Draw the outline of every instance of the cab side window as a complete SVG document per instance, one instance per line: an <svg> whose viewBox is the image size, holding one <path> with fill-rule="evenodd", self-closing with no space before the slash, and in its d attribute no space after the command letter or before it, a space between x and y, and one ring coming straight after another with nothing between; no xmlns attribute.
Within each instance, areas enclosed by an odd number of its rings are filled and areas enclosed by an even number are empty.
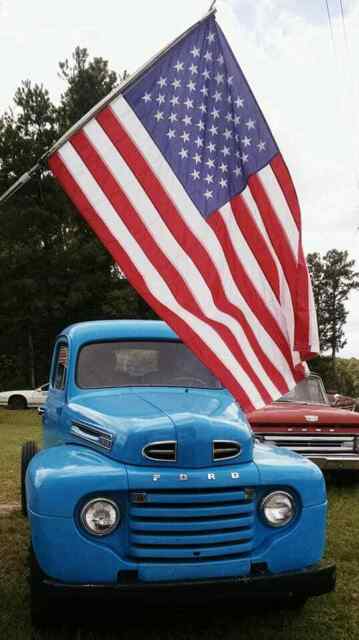
<svg viewBox="0 0 359 640"><path fill-rule="evenodd" d="M67 372L68 362L68 348L67 344L60 343L57 348L56 358L54 367L52 383L54 388L60 390L64 389L65 385Z"/></svg>

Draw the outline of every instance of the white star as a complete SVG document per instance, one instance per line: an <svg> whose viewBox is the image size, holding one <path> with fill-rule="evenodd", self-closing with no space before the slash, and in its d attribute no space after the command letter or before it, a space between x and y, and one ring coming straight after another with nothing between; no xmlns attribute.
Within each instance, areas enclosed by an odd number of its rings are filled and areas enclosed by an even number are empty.
<svg viewBox="0 0 359 640"><path fill-rule="evenodd" d="M207 148L208 149L210 153L214 152L216 148L216 145L211 142L207 145L206 149Z"/></svg>
<svg viewBox="0 0 359 640"><path fill-rule="evenodd" d="M164 118L164 116L163 112L157 111L155 115L154 116L154 117L157 121L158 122Z"/></svg>
<svg viewBox="0 0 359 640"><path fill-rule="evenodd" d="M232 98L231 94L228 94L227 98L227 102L230 103L232 102Z"/></svg>
<svg viewBox="0 0 359 640"><path fill-rule="evenodd" d="M230 152L228 147L226 146L224 146L222 150L221 148L221 154L222 152L225 158Z"/></svg>
<svg viewBox="0 0 359 640"><path fill-rule="evenodd" d="M227 140L231 139L233 135L231 130L227 129L226 128L222 135L224 136L226 140Z"/></svg>
<svg viewBox="0 0 359 640"><path fill-rule="evenodd" d="M208 96L208 88L204 86L203 86L200 91L200 94L201 92L203 96Z"/></svg>
<svg viewBox="0 0 359 640"><path fill-rule="evenodd" d="M227 121L228 122L232 121L233 117L232 113L231 112L227 112L226 116L225 117L225 118Z"/></svg>
<svg viewBox="0 0 359 640"><path fill-rule="evenodd" d="M189 68L189 71L190 69L192 75L197 74L198 74L198 65L194 65L193 62Z"/></svg>
<svg viewBox="0 0 359 640"><path fill-rule="evenodd" d="M221 178L221 181L220 179L219 183L222 188L227 187L227 179Z"/></svg>
<svg viewBox="0 0 359 640"><path fill-rule="evenodd" d="M196 152L192 159L194 160L196 164L201 163L202 159L200 155L197 153Z"/></svg>
<svg viewBox="0 0 359 640"><path fill-rule="evenodd" d="M174 108L174 106L179 105L179 100L178 96L173 96L170 101L171 104Z"/></svg>
<svg viewBox="0 0 359 640"><path fill-rule="evenodd" d="M170 140L176 136L175 130L173 129L169 129L167 133L166 132L166 136L168 136L169 140Z"/></svg>
<svg viewBox="0 0 359 640"><path fill-rule="evenodd" d="M235 125L238 125L239 124L241 119L240 116L236 115L235 117L234 115L233 121Z"/></svg>
<svg viewBox="0 0 359 640"><path fill-rule="evenodd" d="M181 87L181 80L175 78L171 84L174 88L175 89L179 89L177 88Z"/></svg>
<svg viewBox="0 0 359 640"><path fill-rule="evenodd" d="M215 80L219 86L220 83L221 84L223 84L224 80L224 74L217 72L216 77L215 75Z"/></svg>
<svg viewBox="0 0 359 640"><path fill-rule="evenodd" d="M243 153L241 157L242 163L244 164L248 162L248 154Z"/></svg>
<svg viewBox="0 0 359 640"><path fill-rule="evenodd" d="M196 89L196 83L192 82L194 81L189 81L187 85L186 85L191 93L193 91Z"/></svg>
<svg viewBox="0 0 359 640"><path fill-rule="evenodd" d="M224 58L222 54L221 53L217 59L217 62L222 66L224 63Z"/></svg>
<svg viewBox="0 0 359 640"><path fill-rule="evenodd" d="M200 49L194 46L192 50L190 52L193 56L194 58L199 57L200 53Z"/></svg>
<svg viewBox="0 0 359 640"><path fill-rule="evenodd" d="M178 155L181 156L182 159L188 158L188 150L183 148L182 146L182 148Z"/></svg>
<svg viewBox="0 0 359 640"><path fill-rule="evenodd" d="M235 153L235 156L238 158L242 157L241 156L240 152L238 149Z"/></svg>
<svg viewBox="0 0 359 640"><path fill-rule="evenodd" d="M215 166L214 160L210 158L209 158L205 164L209 167L207 168L214 168Z"/></svg>
<svg viewBox="0 0 359 640"><path fill-rule="evenodd" d="M174 64L174 68L175 68L177 72L183 71L184 67L184 63L179 61L178 60L175 66Z"/></svg>
<svg viewBox="0 0 359 640"><path fill-rule="evenodd" d="M205 126L202 120L201 120L195 125L200 129L198 130L203 131L205 128Z"/></svg>
<svg viewBox="0 0 359 640"><path fill-rule="evenodd" d="M204 54L204 58L207 62L212 61L213 57L211 52L207 51L205 55Z"/></svg>
<svg viewBox="0 0 359 640"><path fill-rule="evenodd" d="M194 143L196 144L197 148L199 148L203 147L203 139L198 136Z"/></svg>
<svg viewBox="0 0 359 640"><path fill-rule="evenodd" d="M180 137L183 141L185 144L185 142L189 142L190 138L190 135L186 132L184 131Z"/></svg>
<svg viewBox="0 0 359 640"><path fill-rule="evenodd" d="M256 128L255 127L255 121L251 119L250 119L245 123L248 128L248 130Z"/></svg>
<svg viewBox="0 0 359 640"><path fill-rule="evenodd" d="M229 86L233 84L233 76L228 76L227 81L227 82Z"/></svg>
<svg viewBox="0 0 359 640"><path fill-rule="evenodd" d="M220 166L219 165L219 169L223 172L221 173L224 173L228 172L228 165L222 162Z"/></svg>
<svg viewBox="0 0 359 640"><path fill-rule="evenodd" d="M219 118L219 111L215 108L214 107L211 113L211 114L215 120L216 119Z"/></svg>
<svg viewBox="0 0 359 640"><path fill-rule="evenodd" d="M266 148L266 142L262 141L260 141L258 145L257 143L257 147L260 152L265 150Z"/></svg>
<svg viewBox="0 0 359 640"><path fill-rule="evenodd" d="M156 99L156 100L158 103L160 105L165 102L165 95L161 94L159 94L157 98Z"/></svg>
<svg viewBox="0 0 359 640"><path fill-rule="evenodd" d="M172 123L176 121L177 121L177 114L172 112L168 118L171 122Z"/></svg>
<svg viewBox="0 0 359 640"><path fill-rule="evenodd" d="M213 176L209 174L208 173L204 179L208 184L213 183Z"/></svg>
<svg viewBox="0 0 359 640"><path fill-rule="evenodd" d="M196 180L200 178L200 174L198 170L194 169L192 173L190 175L194 178L192 179Z"/></svg>
<svg viewBox="0 0 359 640"><path fill-rule="evenodd" d="M210 79L211 76L208 70L206 68L202 73L201 75L207 80Z"/></svg>
<svg viewBox="0 0 359 640"><path fill-rule="evenodd" d="M237 178L240 175L242 175L242 170L238 165L233 171L233 172Z"/></svg>
<svg viewBox="0 0 359 640"><path fill-rule="evenodd" d="M240 97L239 97L234 101L236 102L234 102L237 108L243 108L244 104L244 99Z"/></svg>
<svg viewBox="0 0 359 640"><path fill-rule="evenodd" d="M222 100L222 93L217 91L216 91L212 97L213 97L216 102L217 102Z"/></svg>
<svg viewBox="0 0 359 640"><path fill-rule="evenodd" d="M192 117L191 117L187 115L185 115L183 119L182 118L182 122L186 125L184 126L188 126L192 124Z"/></svg>
<svg viewBox="0 0 359 640"><path fill-rule="evenodd" d="M167 78L163 77L159 77L161 78L157 81L157 85L158 83L162 89L163 87L166 86L167 86Z"/></svg>
<svg viewBox="0 0 359 640"><path fill-rule="evenodd" d="M209 44L210 44L214 41L215 37L215 34L211 32L210 31L206 37L206 41L207 39Z"/></svg>
<svg viewBox="0 0 359 640"><path fill-rule="evenodd" d="M245 147L247 147L251 145L251 139L246 136L241 140L241 141Z"/></svg>
<svg viewBox="0 0 359 640"><path fill-rule="evenodd" d="M203 194L204 196L207 200L213 197L213 191L211 191L207 189L205 193Z"/></svg>
<svg viewBox="0 0 359 640"><path fill-rule="evenodd" d="M193 100L189 98L187 98L187 99L184 103L187 109L193 108Z"/></svg>
<svg viewBox="0 0 359 640"><path fill-rule="evenodd" d="M145 94L142 98L145 102L146 103L152 100L151 95L150 93L145 93Z"/></svg>
<svg viewBox="0 0 359 640"><path fill-rule="evenodd" d="M207 112L207 108L205 104L204 103L200 103L202 104L198 107L199 109L199 111L200 109L202 113L206 113Z"/></svg>
<svg viewBox="0 0 359 640"><path fill-rule="evenodd" d="M218 134L218 127L215 127L213 124L209 130L212 135L213 136Z"/></svg>

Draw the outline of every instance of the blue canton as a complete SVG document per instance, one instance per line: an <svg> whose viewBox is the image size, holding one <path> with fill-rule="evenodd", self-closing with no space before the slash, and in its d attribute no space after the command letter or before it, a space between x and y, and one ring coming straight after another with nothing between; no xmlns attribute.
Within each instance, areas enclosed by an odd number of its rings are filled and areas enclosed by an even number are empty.
<svg viewBox="0 0 359 640"><path fill-rule="evenodd" d="M138 80L123 93L125 98L163 154L202 215L206 217L226 203L245 188L249 176L256 173L270 162L278 150L268 126L237 62L213 15L202 22L159 60Z"/></svg>

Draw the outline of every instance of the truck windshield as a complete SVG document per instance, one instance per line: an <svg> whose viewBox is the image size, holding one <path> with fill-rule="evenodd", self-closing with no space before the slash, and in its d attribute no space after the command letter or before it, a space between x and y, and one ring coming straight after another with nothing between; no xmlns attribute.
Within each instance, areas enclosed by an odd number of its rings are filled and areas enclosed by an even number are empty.
<svg viewBox="0 0 359 640"><path fill-rule="evenodd" d="M78 386L82 388L106 388L136 386L160 386L205 388L216 389L221 388L221 384L216 378L196 357L183 343L175 341L170 342L160 341L118 341L114 342L91 343L82 348L78 357L76 379Z"/></svg>
<svg viewBox="0 0 359 640"><path fill-rule="evenodd" d="M295 388L279 399L278 401L283 402L315 403L324 404L329 404L320 378L310 377L296 384Z"/></svg>

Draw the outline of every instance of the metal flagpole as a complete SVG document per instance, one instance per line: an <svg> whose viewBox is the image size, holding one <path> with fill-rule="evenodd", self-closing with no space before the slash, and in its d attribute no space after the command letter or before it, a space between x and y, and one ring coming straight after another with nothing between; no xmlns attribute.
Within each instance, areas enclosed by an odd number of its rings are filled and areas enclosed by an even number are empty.
<svg viewBox="0 0 359 640"><path fill-rule="evenodd" d="M0 206L4 203L20 189L31 180L34 175L39 171L49 156L59 149L74 133L85 125L90 120L102 109L131 85L136 82L141 75L202 22L211 15L216 13L215 4L217 0L213 0L209 10L206 15L189 28L167 45L158 53L153 56L149 61L142 66L128 79L123 82L120 86L115 88L91 109L74 125L49 149L41 156L39 160L29 171L25 173L6 191L0 197Z"/></svg>

